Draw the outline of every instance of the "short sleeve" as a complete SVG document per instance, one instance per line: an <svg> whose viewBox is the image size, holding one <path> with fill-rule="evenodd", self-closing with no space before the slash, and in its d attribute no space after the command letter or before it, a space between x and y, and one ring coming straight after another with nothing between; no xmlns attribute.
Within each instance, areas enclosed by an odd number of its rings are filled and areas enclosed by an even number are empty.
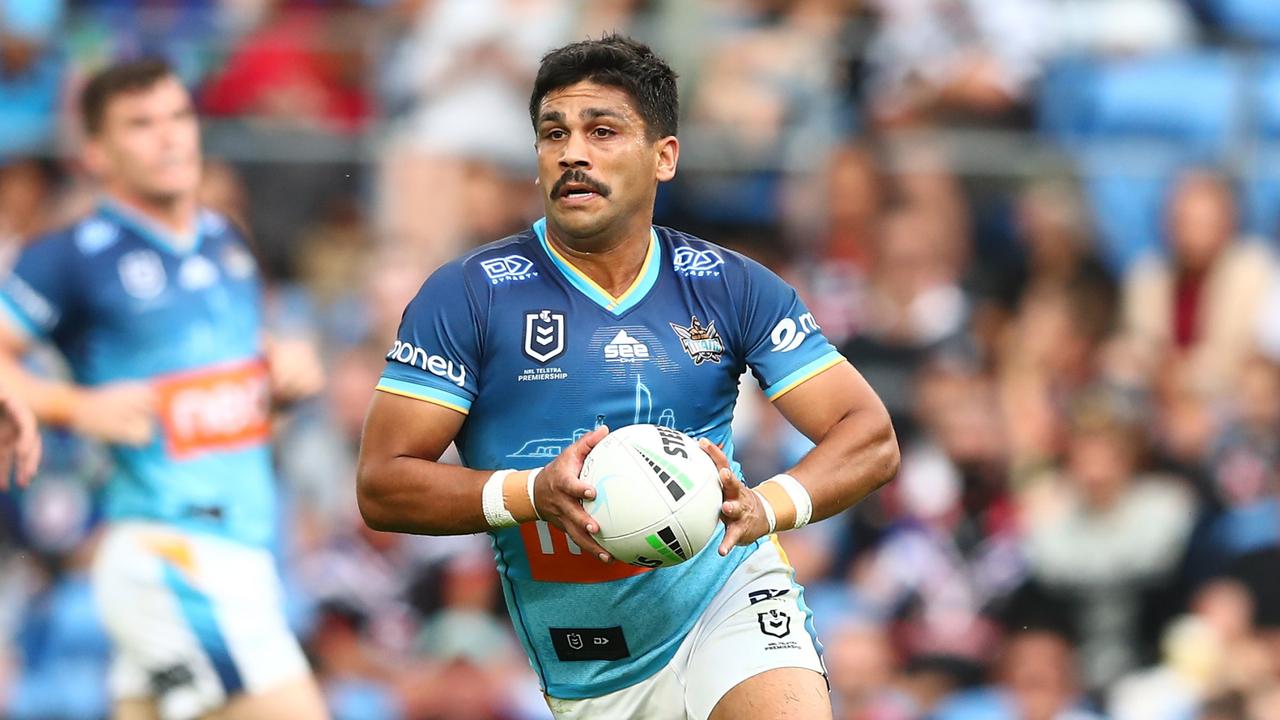
<svg viewBox="0 0 1280 720"><path fill-rule="evenodd" d="M75 285L66 255L69 244L56 237L35 242L22 250L13 268L0 283L0 311L13 329L29 339L36 340L47 339L65 325L72 306Z"/></svg>
<svg viewBox="0 0 1280 720"><path fill-rule="evenodd" d="M819 326L794 289L769 270L749 259L746 264L745 300L743 336L746 348L746 361L771 402L809 379L845 360L823 334Z"/></svg>
<svg viewBox="0 0 1280 720"><path fill-rule="evenodd" d="M462 265L453 263L441 268L428 279L404 312L396 340L386 357L387 363L377 386L378 390L434 403L467 414L477 394L480 359L480 323L478 311L464 279Z"/></svg>

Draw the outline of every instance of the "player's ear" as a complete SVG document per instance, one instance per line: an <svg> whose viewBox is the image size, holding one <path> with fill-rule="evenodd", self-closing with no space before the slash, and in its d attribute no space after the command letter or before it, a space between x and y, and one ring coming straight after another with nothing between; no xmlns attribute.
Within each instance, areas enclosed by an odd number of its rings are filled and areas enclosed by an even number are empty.
<svg viewBox="0 0 1280 720"><path fill-rule="evenodd" d="M679 140L674 136L668 136L657 141L655 148L657 156L656 178L658 182L665 182L670 180L675 176L679 153Z"/></svg>

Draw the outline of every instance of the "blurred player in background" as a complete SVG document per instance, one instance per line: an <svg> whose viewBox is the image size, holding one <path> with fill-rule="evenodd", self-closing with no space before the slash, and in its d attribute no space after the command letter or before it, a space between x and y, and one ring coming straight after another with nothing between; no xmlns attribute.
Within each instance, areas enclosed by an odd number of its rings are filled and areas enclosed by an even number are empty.
<svg viewBox="0 0 1280 720"><path fill-rule="evenodd" d="M544 56L530 102L546 217L527 230L481 249L434 272L408 307L367 418L359 467L358 495L365 520L376 529L428 534L492 532L509 611L554 713L559 718L830 718L831 710L811 614L772 533L827 518L849 507L893 477L899 460L886 408L860 375L827 341L794 290L760 265L718 246L652 223L657 185L674 177L679 153L675 73L645 45L614 36L565 46ZM721 469L723 525L707 550L680 565L654 570L611 561L590 534L598 529L580 504L595 491L577 478L585 455L614 427L646 422L678 428L697 438ZM784 416L818 445L790 471L749 490L737 478L729 429L741 374L749 367ZM435 462L455 440L467 469Z"/></svg>
<svg viewBox="0 0 1280 720"><path fill-rule="evenodd" d="M146 60L107 68L89 80L81 97L86 166L101 183L102 197L95 211L74 225L28 244L0 289L1 383L14 389L40 420L109 443L117 466L107 491L108 524L93 569L94 589L116 651L110 680L118 718L182 720L193 718L322 718L327 713L300 648L287 627L271 548L277 512L269 444L271 402L292 400L318 391L322 380L316 356L304 345L269 340L261 327L261 278L243 237L223 218L197 205L202 163L198 124L190 95L165 63ZM67 360L75 384L32 376L19 363L24 350L37 341L51 341Z"/></svg>

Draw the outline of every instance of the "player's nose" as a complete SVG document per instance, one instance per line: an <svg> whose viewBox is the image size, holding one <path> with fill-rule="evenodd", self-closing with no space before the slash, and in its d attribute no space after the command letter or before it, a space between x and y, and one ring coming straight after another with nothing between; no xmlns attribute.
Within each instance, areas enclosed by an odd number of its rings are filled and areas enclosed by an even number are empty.
<svg viewBox="0 0 1280 720"><path fill-rule="evenodd" d="M559 165L562 170L575 169L590 169L591 165L588 149L588 145L584 137L578 133L571 133L569 139L564 143L561 156L559 160Z"/></svg>

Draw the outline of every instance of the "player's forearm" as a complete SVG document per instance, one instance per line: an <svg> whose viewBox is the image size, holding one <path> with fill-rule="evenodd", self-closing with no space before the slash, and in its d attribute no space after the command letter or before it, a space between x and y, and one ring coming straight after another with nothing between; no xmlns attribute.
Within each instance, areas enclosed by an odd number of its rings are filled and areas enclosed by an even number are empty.
<svg viewBox="0 0 1280 720"><path fill-rule="evenodd" d="M812 522L830 517L852 506L889 481L897 472L900 460L898 443L887 413L878 408L853 411L836 423L807 455L788 473L800 483L812 498ZM794 506L773 495L785 492L771 483L767 483L760 489L779 512L777 520L779 528L791 527L795 516Z"/></svg>
<svg viewBox="0 0 1280 720"><path fill-rule="evenodd" d="M40 377L26 370L15 356L8 353L0 353L0 386L8 388L24 404L29 408L40 423L57 426L66 426L71 424L80 389L70 383Z"/></svg>
<svg viewBox="0 0 1280 720"><path fill-rule="evenodd" d="M491 527L484 514L482 497L484 485L493 475L493 471L481 471L405 456L376 461L362 458L357 475L357 499L362 516L369 527L376 530L426 535L447 535L470 534L488 531ZM525 483L528 473L521 472L510 475L503 484L504 504L514 517L521 521L533 519L532 503L528 500Z"/></svg>

